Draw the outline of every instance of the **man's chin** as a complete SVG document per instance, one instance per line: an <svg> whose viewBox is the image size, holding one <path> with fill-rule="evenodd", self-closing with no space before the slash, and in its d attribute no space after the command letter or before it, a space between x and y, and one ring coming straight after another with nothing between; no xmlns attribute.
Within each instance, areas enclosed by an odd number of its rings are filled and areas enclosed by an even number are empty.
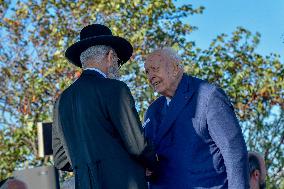
<svg viewBox="0 0 284 189"><path fill-rule="evenodd" d="M159 94L163 95L163 91L158 88L154 88L154 91L158 93Z"/></svg>

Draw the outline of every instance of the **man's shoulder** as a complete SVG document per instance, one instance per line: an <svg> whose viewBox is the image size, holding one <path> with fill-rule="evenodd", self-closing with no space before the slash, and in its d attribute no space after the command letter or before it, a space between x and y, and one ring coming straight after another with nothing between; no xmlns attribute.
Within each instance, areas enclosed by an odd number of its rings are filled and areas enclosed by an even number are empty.
<svg viewBox="0 0 284 189"><path fill-rule="evenodd" d="M125 82L119 80L113 79L106 79L105 82L109 84L111 85L109 86L115 86L121 88L129 88Z"/></svg>
<svg viewBox="0 0 284 189"><path fill-rule="evenodd" d="M192 80L194 84L198 90L199 93L207 93L207 94L213 91L217 88L218 88L218 85L214 83L210 83L206 80L191 76L186 76L191 80Z"/></svg>
<svg viewBox="0 0 284 189"><path fill-rule="evenodd" d="M118 95L127 95L131 94L130 90L126 83L122 81L117 80L113 79L104 78L99 81L91 82L93 81L86 81L79 79L62 91L58 98L55 102L57 102L57 104L61 104L64 102L62 101L67 102L71 100L69 99L75 96L80 97L78 96L85 98L86 96L90 96L90 94L102 96L106 98L109 98L114 97Z"/></svg>
<svg viewBox="0 0 284 189"><path fill-rule="evenodd" d="M125 82L116 79L102 78L95 77L91 78L84 78L80 77L80 78L67 88L66 91L69 89L73 90L76 89L83 87L94 88L99 88L102 90L114 90L125 89L129 89L129 88Z"/></svg>
<svg viewBox="0 0 284 189"><path fill-rule="evenodd" d="M111 91L109 92L113 91L115 93L130 93L130 89L126 83L122 81L114 79L105 79L103 83L101 83L101 88L105 88L106 90L107 91Z"/></svg>
<svg viewBox="0 0 284 189"><path fill-rule="evenodd" d="M209 83L208 81L196 78L194 78L195 82L199 83L197 84L195 84L197 89L197 91L196 95L198 95L198 99L200 99L200 102L204 102L204 101L208 102L211 99L217 98L221 98L225 100L229 105L231 105L230 101L225 92L221 87L221 86L215 83Z"/></svg>
<svg viewBox="0 0 284 189"><path fill-rule="evenodd" d="M103 79L105 80L101 83L100 84L99 88L98 88L100 92L99 93L105 97L113 98L115 100L118 98L127 98L125 99L133 98L133 97L131 93L130 89L126 83L122 81L114 79Z"/></svg>

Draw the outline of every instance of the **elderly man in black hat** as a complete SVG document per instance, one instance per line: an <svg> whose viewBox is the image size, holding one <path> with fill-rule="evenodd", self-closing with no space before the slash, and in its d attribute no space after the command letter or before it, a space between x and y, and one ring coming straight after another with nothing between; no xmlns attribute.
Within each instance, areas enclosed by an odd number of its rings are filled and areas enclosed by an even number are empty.
<svg viewBox="0 0 284 189"><path fill-rule="evenodd" d="M117 80L119 66L128 61L132 54L133 49L130 43L126 40L117 36L113 36L109 28L103 25L97 24L93 24L82 29L80 33L80 41L74 44L66 50L65 55L70 62L84 69L81 75L73 84L63 91L54 106L53 139L53 149L55 166L60 170L74 171L76 188L89 189L95 189L100 188L109 189L113 188L130 189L147 188L145 177L145 170L142 164L148 167L154 164L155 154L152 149L146 142L143 135L141 126L132 95L126 84Z"/></svg>

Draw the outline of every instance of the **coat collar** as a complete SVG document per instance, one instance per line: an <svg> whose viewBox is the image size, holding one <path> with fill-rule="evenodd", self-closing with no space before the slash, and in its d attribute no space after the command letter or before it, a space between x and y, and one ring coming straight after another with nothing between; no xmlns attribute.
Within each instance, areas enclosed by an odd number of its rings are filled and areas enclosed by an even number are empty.
<svg viewBox="0 0 284 189"><path fill-rule="evenodd" d="M106 74L100 70L96 68L87 68L83 70L91 70L96 71L102 75L106 78L107 78Z"/></svg>
<svg viewBox="0 0 284 189"><path fill-rule="evenodd" d="M97 77L104 78L105 78L102 74L95 70L87 69L83 71L82 74L83 75L93 75Z"/></svg>
<svg viewBox="0 0 284 189"><path fill-rule="evenodd" d="M196 91L197 87L194 81L194 78L185 74L184 74L179 84L175 94L172 99L166 116L164 116L164 118L159 126L159 132L157 136L156 135L155 143L159 145L160 141L169 130L172 126L174 121L175 121L178 116L180 112L185 106L191 98L195 91Z"/></svg>

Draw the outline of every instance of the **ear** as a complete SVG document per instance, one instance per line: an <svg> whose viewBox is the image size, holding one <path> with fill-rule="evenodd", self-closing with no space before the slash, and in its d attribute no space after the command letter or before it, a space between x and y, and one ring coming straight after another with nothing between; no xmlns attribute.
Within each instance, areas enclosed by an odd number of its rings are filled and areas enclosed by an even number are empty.
<svg viewBox="0 0 284 189"><path fill-rule="evenodd" d="M260 171L258 170L256 170L253 172L251 177L252 177L256 180L260 180Z"/></svg>
<svg viewBox="0 0 284 189"><path fill-rule="evenodd" d="M173 72L174 76L177 76L178 75L180 71L179 66L175 63L173 63Z"/></svg>
<svg viewBox="0 0 284 189"><path fill-rule="evenodd" d="M111 66L111 64L113 56L113 52L111 49L107 54L106 58L107 58L108 67L109 66Z"/></svg>

